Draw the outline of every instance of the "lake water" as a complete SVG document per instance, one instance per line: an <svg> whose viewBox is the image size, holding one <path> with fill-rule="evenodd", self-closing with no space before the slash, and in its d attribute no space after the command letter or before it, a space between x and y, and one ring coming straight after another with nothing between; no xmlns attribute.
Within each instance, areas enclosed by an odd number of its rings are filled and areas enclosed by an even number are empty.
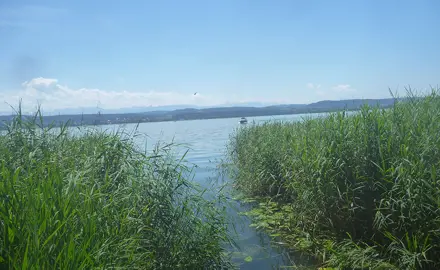
<svg viewBox="0 0 440 270"><path fill-rule="evenodd" d="M152 150L156 142L169 142L173 141L177 144L183 144L176 149L189 149L185 159L188 162L195 165L195 176L194 180L203 186L213 185L212 179L218 176L217 166L222 158L224 158L226 145L231 134L235 129L240 128L239 119L235 118L229 119L218 119L202 120L167 122L145 123L140 124L137 128L139 133L147 134L146 150ZM231 201L231 206L228 210L229 216L235 220L235 229L238 234L237 243L241 252L234 252L233 261L240 265L240 269L276 269L283 265L288 265L289 260L295 261L295 258L290 258L288 254L278 247L271 245L270 240L267 235L249 227L250 223L249 219L243 216L239 216L237 213L246 209L239 202ZM289 115L287 116L257 117L248 117L249 124L254 122L259 123L270 120L299 121L306 115ZM123 127L129 131L135 128L136 124L128 124ZM248 256L252 257L252 262L245 262L244 258ZM139 143L143 143L142 147L145 147L145 138L139 139ZM104 129L113 129L118 128L115 126L105 126Z"/></svg>
<svg viewBox="0 0 440 270"><path fill-rule="evenodd" d="M143 123L138 126L134 124L129 124L122 126L110 125L98 127L104 130L114 130L122 128L127 131L132 131L137 127L137 132L147 135L138 138L139 146L146 147L147 151L151 151L157 142L167 143L172 142L182 146L175 147L177 156L188 150L184 161L194 165L194 180L201 185L207 187L217 183L212 180L218 178L217 166L225 155L226 146L230 136L240 126L238 117L229 119L218 119L166 122ZM235 230L237 234L236 244L240 248L233 253L233 262L239 265L239 269L277 269L284 265L289 265L293 262L299 262L301 258L293 256L277 246L271 244L271 240L266 234L257 231L249 226L251 222L248 218L237 214L243 211L249 210L249 206L243 205L236 201L230 200L230 206L228 210L228 214L234 222ZM299 115L252 117L247 118L249 123L260 123L271 120L292 121L299 121L306 116L318 117L327 114ZM249 256L253 257L252 261L246 263L244 259ZM230 181L226 177L223 181Z"/></svg>
<svg viewBox="0 0 440 270"><path fill-rule="evenodd" d="M211 186L218 173L217 167L224 156L229 137L236 129L241 127L238 117L228 119L216 119L169 122L143 123L137 127L137 132L147 135L138 138L140 147L145 147L151 151L157 142L163 142L168 143L173 141L182 146L176 147L178 155L189 149L185 158L187 162L194 165L194 181L203 186ZM248 206L242 205L238 202L230 200L231 206L228 210L228 214L235 223L233 224L238 235L237 243L240 248L239 252L234 252L233 261L239 265L240 269L277 269L284 265L289 265L293 262L302 262L301 258L287 253L280 248L271 244L271 239L266 235L250 227L250 220L245 217L238 215L239 212L249 210ZM255 122L260 123L271 120L292 121L299 121L305 117L316 117L323 116L327 114L299 115L295 115L260 117L247 117L249 123ZM113 130L121 128L121 126L108 125L99 127L104 130ZM137 124L128 124L123 127L127 132L136 129ZM247 256L252 256L252 262L244 262ZM229 179L222 179L228 182Z"/></svg>

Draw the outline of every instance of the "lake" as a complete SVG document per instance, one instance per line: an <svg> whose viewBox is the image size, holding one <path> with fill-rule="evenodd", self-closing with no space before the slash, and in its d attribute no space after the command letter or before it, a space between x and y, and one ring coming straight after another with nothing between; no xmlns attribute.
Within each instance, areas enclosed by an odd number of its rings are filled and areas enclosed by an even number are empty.
<svg viewBox="0 0 440 270"><path fill-rule="evenodd" d="M141 147L145 147L145 139L147 150L151 151L158 141L167 143L173 141L177 144L183 144L176 148L178 154L184 153L184 150L188 150L185 160L195 166L194 171L194 181L203 186L209 186L213 183L212 179L218 177L217 165L224 156L227 143L231 134L237 128L241 127L238 117L228 119L219 119L165 122L143 123L137 127L138 132L147 135L147 138L143 137L138 139ZM269 237L263 233L257 231L249 226L251 221L243 216L239 216L238 212L246 210L239 202L231 201L231 206L228 210L228 214L235 222L235 229L238 234L237 244L241 248L240 252L234 252L233 261L240 265L240 269L267 269L278 268L282 265L288 265L289 260L295 261L295 258L289 258L288 254L278 247L271 245ZM247 118L250 125L253 121L259 123L271 120L299 121L306 115L288 115L286 116L252 117ZM129 131L133 130L137 124L128 124L123 127ZM117 128L117 126L103 126L102 128L111 130ZM244 258L248 256L252 256L252 262L245 262ZM315 115L315 117L323 114Z"/></svg>
<svg viewBox="0 0 440 270"><path fill-rule="evenodd" d="M231 118L227 119L214 119L170 122L160 122L136 124L128 124L124 126L109 125L97 127L103 130L114 130L122 128L129 132L137 128L137 132L146 135L136 138L140 148L146 147L146 151L151 151L157 142L171 143L177 144L176 151L177 158L187 150L185 161L194 166L194 181L205 187L222 184L214 181L218 176L217 168L225 154L226 146L230 136L237 128L243 127L239 122L239 118ZM250 219L237 214L250 209L248 205L242 205L236 201L230 200L230 206L227 210L238 235L236 242L240 249L233 252L233 261L240 265L240 269L265 269L278 268L283 265L290 265L295 262L300 263L305 262L297 255L289 254L279 247L271 244L271 239L265 234L250 227ZM249 124L256 123L261 123L272 120L279 121L300 121L305 117L314 117L327 116L326 112L319 114L305 114L278 116L248 117ZM251 262L245 262L245 258L249 256L253 257ZM356 113L348 111L348 115ZM227 178L221 180L229 182Z"/></svg>
<svg viewBox="0 0 440 270"><path fill-rule="evenodd" d="M122 126L110 125L97 127L103 130L114 130L122 128L127 131L132 131L137 127L137 132L145 135L136 139L140 146L150 152L158 142L168 143L173 142L178 145L175 147L177 158L188 150L184 160L194 167L194 181L203 186L222 185L213 180L219 177L217 167L225 156L226 146L230 136L234 130L243 126L239 122L239 118L230 118L228 119L214 119L170 122L160 122L136 124L129 124ZM249 210L249 206L243 205L236 201L231 200L228 214L234 222L234 226L237 233L236 243L240 248L233 253L233 261L239 265L241 269L276 269L283 265L290 265L301 260L297 257L293 256L277 246L271 245L271 240L266 234L257 231L249 226L251 222L248 218L237 214L243 211ZM256 123L261 123L272 120L291 121L299 121L306 116L319 117L327 114L299 114L295 115L254 117L247 117L249 124ZM248 256L252 256L252 261L246 263L244 259ZM223 181L230 181L226 177Z"/></svg>

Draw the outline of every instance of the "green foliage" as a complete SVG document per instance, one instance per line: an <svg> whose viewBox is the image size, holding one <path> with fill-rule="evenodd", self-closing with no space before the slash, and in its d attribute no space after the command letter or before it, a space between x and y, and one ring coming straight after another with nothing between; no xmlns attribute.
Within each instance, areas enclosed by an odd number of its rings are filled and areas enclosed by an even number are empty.
<svg viewBox="0 0 440 270"><path fill-rule="evenodd" d="M249 262L248 263L253 261L253 258L251 256L247 256L244 260L245 262Z"/></svg>
<svg viewBox="0 0 440 270"><path fill-rule="evenodd" d="M418 99L410 91L407 97L388 109L365 106L357 113L349 115L344 111L330 114L326 117L312 119L308 118L296 123L282 122L272 122L240 128L231 138L228 149L230 161L238 167L232 171L235 186L249 198L257 197L260 204L253 212L257 226L270 231L295 248L306 250L316 255L329 267L387 269L440 269L440 185L440 97L435 89L431 94Z"/></svg>
<svg viewBox="0 0 440 270"><path fill-rule="evenodd" d="M229 263L225 256L224 243L229 241L224 210L201 196L205 193L188 180L192 171L180 161L175 161L170 152L170 145L157 146L153 154L149 155L137 150L134 141L136 134L122 131L106 132L90 129L72 130L63 125L60 129L43 128L39 112L32 119L24 119L19 110L16 117L7 127L6 133L0 136L0 269L97 269L119 268L130 269L216 269L228 267Z"/></svg>

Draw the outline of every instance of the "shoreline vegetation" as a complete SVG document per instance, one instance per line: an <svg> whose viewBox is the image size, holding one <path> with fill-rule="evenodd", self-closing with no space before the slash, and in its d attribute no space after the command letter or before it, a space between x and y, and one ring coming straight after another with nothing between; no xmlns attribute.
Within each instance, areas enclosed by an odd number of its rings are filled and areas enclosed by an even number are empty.
<svg viewBox="0 0 440 270"><path fill-rule="evenodd" d="M91 128L74 128L76 133L80 130L81 136L75 136L72 128L64 125L57 129L42 126L42 117L38 112L32 119L24 118L19 111L0 138L0 269L171 269L227 269L231 265L224 245L232 242L227 230L228 224L225 209L217 206L222 200L221 194L212 194L212 200L205 199L205 191L191 182L192 170L181 160L176 160L170 152L171 145L157 145L153 153L148 154L138 149L133 141L137 133L128 133L123 130L107 133Z"/></svg>
<svg viewBox="0 0 440 270"><path fill-rule="evenodd" d="M314 103L306 104L277 105L262 107L223 107L195 109L196 108L179 109L171 111L152 111L141 113L129 113L109 114L104 111L91 114L61 115L43 116L43 123L45 126L52 125L62 125L69 122L69 126L104 125L138 123L178 121L209 119L247 117L300 114L329 112L343 110L357 110L365 104L376 105L383 107L390 107L394 103L394 99L352 99L350 100L328 101L321 101ZM14 116L0 116L0 131L2 128L2 122L10 122ZM33 117L23 115L23 117Z"/></svg>
<svg viewBox="0 0 440 270"><path fill-rule="evenodd" d="M234 187L253 208L245 214L252 217L254 227L266 231L280 245L295 252L292 263L300 263L299 252L304 254L306 265L295 267L320 267L346 269L438 269L440 265L440 191L439 187L440 163L440 96L438 90L422 98L409 94L405 99L392 99L388 105L363 102L320 118L306 118L300 122L271 122L242 126L232 135L227 149L228 155L223 168L229 171ZM20 107L15 115L6 123L0 137L0 269L29 269L37 267L47 269L96 269L119 268L144 269L233 269L230 247L235 247L226 210L226 195L219 192L203 189L191 181L194 172L182 159L176 159L172 152L173 144L158 144L150 154L135 144L141 134L120 129L111 132L86 126L72 127L70 122L49 125L38 109L33 117L22 115ZM346 113L357 108L358 114Z"/></svg>
<svg viewBox="0 0 440 270"><path fill-rule="evenodd" d="M254 208L246 214L253 218L253 226L269 233L280 245L312 256L317 260L316 267L335 269L440 269L440 97L438 89L433 89L432 93L419 98L409 91L404 101L399 101L387 109L365 105L357 114L349 115L344 111L332 113L327 117L311 119L307 118L300 122L269 122L262 124L252 124L240 128L232 135L228 148L228 164L233 164L229 171L235 187Z"/></svg>

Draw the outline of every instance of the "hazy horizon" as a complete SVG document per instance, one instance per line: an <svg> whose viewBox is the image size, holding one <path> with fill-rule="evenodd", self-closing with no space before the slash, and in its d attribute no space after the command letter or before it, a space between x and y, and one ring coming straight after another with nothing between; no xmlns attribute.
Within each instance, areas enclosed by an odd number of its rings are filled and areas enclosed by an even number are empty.
<svg viewBox="0 0 440 270"><path fill-rule="evenodd" d="M128 107L112 109L105 109L97 107L85 107L67 108L51 110L46 110L42 105L37 105L33 108L27 109L22 109L22 114L34 114L38 110L45 116L68 115L95 114L132 114L152 112L169 112L177 110L190 109L228 108L248 107L259 108L274 106L298 106L298 108L323 102L337 102L366 100L379 100L377 101L391 100L398 97L388 97L390 98L371 99L367 98L363 99L349 99L327 100L320 100L315 102L299 104L285 103L263 103L255 102L233 103L220 104L209 106L187 105L183 104L159 106L141 107ZM0 111L0 116L10 116L15 114L20 105L14 106L11 107L11 103L9 107L9 111ZM331 107L327 108L331 110Z"/></svg>
<svg viewBox="0 0 440 270"><path fill-rule="evenodd" d="M181 105L207 107L244 103L279 104L307 104L324 100L363 99L390 98L389 89L404 94L404 87L409 86L421 92L439 84L440 54L436 46L440 40L440 17L436 15L440 9L440 1L381 1L377 0L351 1L257 1L243 0L166 2L134 0L126 3L112 3L100 0L92 2L82 0L66 3L53 0L25 1L0 3L0 35L5 42L0 42L0 112L7 112L22 99L24 110L31 111L39 103L46 112L92 108L115 110L124 108L174 106Z"/></svg>

